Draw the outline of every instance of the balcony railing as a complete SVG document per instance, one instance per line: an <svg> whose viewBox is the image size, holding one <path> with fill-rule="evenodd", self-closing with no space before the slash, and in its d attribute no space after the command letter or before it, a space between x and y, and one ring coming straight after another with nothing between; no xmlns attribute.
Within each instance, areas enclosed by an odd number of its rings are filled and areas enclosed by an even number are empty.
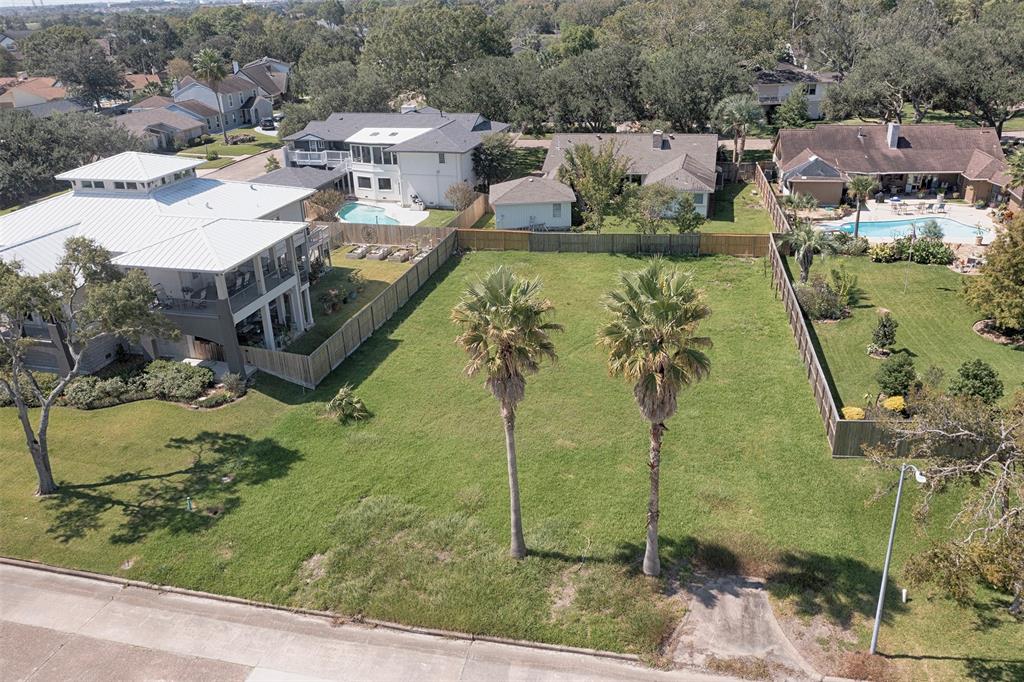
<svg viewBox="0 0 1024 682"><path fill-rule="evenodd" d="M325 166L333 169L342 166L348 169L351 165L351 153L344 151L327 150L321 151L306 151L290 149L285 149L287 165L293 164L302 166L309 165Z"/></svg>
<svg viewBox="0 0 1024 682"><path fill-rule="evenodd" d="M293 276L292 272L286 269L281 269L279 272L272 271L264 275L265 286L268 292L275 288Z"/></svg>
<svg viewBox="0 0 1024 682"><path fill-rule="evenodd" d="M237 312L248 305L259 299L261 295L257 283L253 283L230 295L229 299L231 308L233 312ZM293 276L292 272L283 269L279 272L272 271L264 272L263 276L265 287L265 291L269 292Z"/></svg>
<svg viewBox="0 0 1024 682"><path fill-rule="evenodd" d="M155 307L168 314L210 317L217 317L216 300L193 298L179 298L162 296L158 300Z"/></svg>

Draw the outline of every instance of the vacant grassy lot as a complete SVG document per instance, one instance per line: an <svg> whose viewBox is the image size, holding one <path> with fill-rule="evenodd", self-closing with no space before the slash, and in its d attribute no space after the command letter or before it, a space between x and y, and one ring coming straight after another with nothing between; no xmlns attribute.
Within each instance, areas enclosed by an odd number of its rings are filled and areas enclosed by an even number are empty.
<svg viewBox="0 0 1024 682"><path fill-rule="evenodd" d="M310 288L310 300L314 310L315 326L300 337L286 349L290 352L309 354L319 346L347 321L410 268L408 264L364 259L348 259L344 256L353 247L344 247L331 252L333 267ZM320 295L330 289L352 289L348 279L353 272L357 272L365 279L365 289L359 293L354 301L344 304L333 314L326 313L319 299Z"/></svg>
<svg viewBox="0 0 1024 682"><path fill-rule="evenodd" d="M873 401L879 390L875 377L881 361L867 356L866 351L881 308L889 309L899 324L896 334L896 350L905 349L912 354L916 368L922 372L930 366L942 368L948 381L963 362L979 358L991 364L999 373L1004 383L1007 397L1024 384L1024 353L986 340L973 332L972 325L982 317L961 296L963 277L945 267L900 263L889 264L875 263L864 257L845 257L816 262L811 271L822 273L841 264L858 277L857 301L849 318L836 322L818 322L814 326L830 372L843 404L863 406L865 394ZM790 273L797 272L795 264L790 261Z"/></svg>
<svg viewBox="0 0 1024 682"><path fill-rule="evenodd" d="M207 151L216 152L220 157L231 156L235 157L256 154L283 146L282 142L276 137L259 133L250 129L243 128L227 132L229 136L238 135L251 135L256 138L254 142L250 143L230 145L225 143L221 133L211 134L211 142L207 145L199 145L182 150L177 154L183 156L196 156L205 157Z"/></svg>
<svg viewBox="0 0 1024 682"><path fill-rule="evenodd" d="M720 257L681 262L704 288L714 313L704 329L714 340L712 378L681 396L679 414L669 422L663 454L661 526L666 579L649 581L637 573L643 549L647 432L626 385L609 377L593 336L603 316L598 297L613 285L618 270L637 267L639 260L623 256L478 252L441 272L313 393L264 378L242 402L204 414L148 400L96 412L56 411L51 440L61 498L33 499L34 476L12 410L0 410L0 553L205 590L443 628L616 650L651 652L673 627L680 612L675 579L695 557L709 566L771 577L799 615L821 614L849 626L864 647L891 511L890 503L864 504L883 479L862 461L831 461L801 363L762 262ZM523 563L506 560L508 515L503 437L497 407L479 379L466 378L448 314L469 279L500 263L542 277L566 332L555 337L560 361L530 379L517 422L525 532L531 554ZM936 678L963 675L971 661L1021 662L1016 629L986 603L967 611L921 593L906 607L898 607L894 589L892 608L882 635L884 651L930 660L905 663ZM374 415L367 423L346 428L319 417L323 403L342 384L351 382ZM893 573L896 580L908 552L928 540L903 517Z"/></svg>

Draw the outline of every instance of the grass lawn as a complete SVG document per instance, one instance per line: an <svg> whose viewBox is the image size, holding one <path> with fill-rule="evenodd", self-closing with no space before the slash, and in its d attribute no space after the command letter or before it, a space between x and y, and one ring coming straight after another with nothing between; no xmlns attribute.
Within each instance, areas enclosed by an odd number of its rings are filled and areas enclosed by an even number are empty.
<svg viewBox="0 0 1024 682"><path fill-rule="evenodd" d="M960 127L979 127L977 123L971 120L963 114L958 112L948 112L940 110L934 110L925 115L923 123L952 123ZM1003 132L1024 131L1024 114L1018 114L1005 122L1003 126ZM911 104L905 104L903 110L904 123L912 124L914 119L914 112ZM855 117L838 122L845 124L865 124L864 120ZM868 120L868 123L881 121Z"/></svg>
<svg viewBox="0 0 1024 682"><path fill-rule="evenodd" d="M430 209L428 217L416 225L422 227L446 227L448 224L459 212L454 210Z"/></svg>
<svg viewBox="0 0 1024 682"><path fill-rule="evenodd" d="M233 164L237 159L233 157L222 157L214 160L207 161L198 167L200 169L212 169L221 168Z"/></svg>
<svg viewBox="0 0 1024 682"><path fill-rule="evenodd" d="M487 212L473 224L472 228L483 229L496 229L496 215L492 212Z"/></svg>
<svg viewBox="0 0 1024 682"><path fill-rule="evenodd" d="M351 247L344 247L331 252L333 267L310 288L310 301L314 308L315 326L293 342L286 350L290 352L308 354L319 346L347 321L409 269L409 264L363 259L355 260L344 257ZM350 289L348 278L353 271L358 271L366 280L365 290L358 294L355 301L343 304L335 314L325 314L319 299L320 294L329 289L343 287Z"/></svg>
<svg viewBox="0 0 1024 682"><path fill-rule="evenodd" d="M819 416L784 316L761 261L720 257L682 261L705 290L714 313L703 330L714 339L712 377L682 395L663 447L661 549L667 578L651 581L640 576L647 483L647 429L624 382L609 377L593 334L603 318L598 296L612 287L618 270L639 266L638 258L604 255L476 252L446 267L313 393L264 377L243 401L215 411L197 413L169 403L146 401L90 412L58 409L52 419L51 446L61 497L34 499L34 476L12 409L0 410L0 553L13 556L227 594L442 628L623 651L651 652L672 631L680 613L675 576L694 557L724 569L773 577L780 597L800 614L820 613L851 626L861 648L866 645L891 511L890 503L865 504L883 478L865 462L830 460ZM479 378L468 378L448 315L467 282L500 262L542 278L566 331L555 338L560 361L531 377L517 420L524 524L531 555L521 563L506 559L508 517L503 435L497 406ZM1018 627L992 608L962 609L922 591L903 607L893 590L881 646L904 666L919 679L961 678L972 665L1024 665ZM319 417L324 402L344 383L351 383L374 416L365 424L343 427ZM907 513L902 518L892 577L898 581L907 553L927 542ZM939 504L937 530L949 513L948 505Z"/></svg>
<svg viewBox="0 0 1024 682"><path fill-rule="evenodd" d="M947 382L963 362L979 358L993 366L1004 382L1007 398L1024 383L1024 353L986 340L973 332L972 326L981 316L965 302L960 292L964 277L942 266L873 263L865 257L845 257L815 262L811 272L823 273L840 263L858 277L858 299L849 318L836 322L818 322L814 326L840 399L844 405L864 406L864 394L870 394L872 401L879 391L875 377L881 361L867 356L866 349L877 321L879 308L889 309L899 324L896 334L896 350L905 349L911 353L919 373L933 365L944 370ZM791 258L790 273L796 274L799 270Z"/></svg>
<svg viewBox="0 0 1024 682"><path fill-rule="evenodd" d="M714 213L700 228L700 232L756 234L772 232L772 224L769 216L763 208L759 197L753 194L756 188L754 183L727 183L723 189L714 194ZM635 229L619 216L609 216L602 231L606 233L634 233ZM674 234L675 230L670 221L664 221L667 232Z"/></svg>
<svg viewBox="0 0 1024 682"><path fill-rule="evenodd" d="M283 146L282 142L276 137L263 134L247 129L241 129L233 131L228 131L229 136L234 135L252 135L257 139L252 143L229 145L224 144L223 137L220 133L212 134L212 139L209 145L199 145L182 150L177 154L184 156L196 156L205 157L207 150L215 152L220 156L239 156L256 154Z"/></svg>

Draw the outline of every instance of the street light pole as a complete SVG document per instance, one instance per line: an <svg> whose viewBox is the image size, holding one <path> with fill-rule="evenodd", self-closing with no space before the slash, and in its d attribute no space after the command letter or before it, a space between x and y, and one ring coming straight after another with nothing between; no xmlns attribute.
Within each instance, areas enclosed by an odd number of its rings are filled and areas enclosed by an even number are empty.
<svg viewBox="0 0 1024 682"><path fill-rule="evenodd" d="M877 645L882 615L889 566L891 558L899 511L904 478L907 469L913 469L915 476L915 480L922 485L927 480L913 464L902 464L900 471L900 477L897 489L896 498L884 564L879 595L869 653L873 656L877 651Z"/></svg>

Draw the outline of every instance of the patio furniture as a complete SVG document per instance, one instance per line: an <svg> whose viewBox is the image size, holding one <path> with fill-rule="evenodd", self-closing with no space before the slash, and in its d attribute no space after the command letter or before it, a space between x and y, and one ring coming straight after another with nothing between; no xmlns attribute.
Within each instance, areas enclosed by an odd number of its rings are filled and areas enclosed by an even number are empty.
<svg viewBox="0 0 1024 682"><path fill-rule="evenodd" d="M923 208L921 210L922 213L926 213L933 212L935 204L933 203L928 203L926 206L922 203Z"/></svg>
<svg viewBox="0 0 1024 682"><path fill-rule="evenodd" d="M190 296L191 301L193 306L197 308L205 308L207 299L208 290L204 288L199 293L198 297L194 298Z"/></svg>

